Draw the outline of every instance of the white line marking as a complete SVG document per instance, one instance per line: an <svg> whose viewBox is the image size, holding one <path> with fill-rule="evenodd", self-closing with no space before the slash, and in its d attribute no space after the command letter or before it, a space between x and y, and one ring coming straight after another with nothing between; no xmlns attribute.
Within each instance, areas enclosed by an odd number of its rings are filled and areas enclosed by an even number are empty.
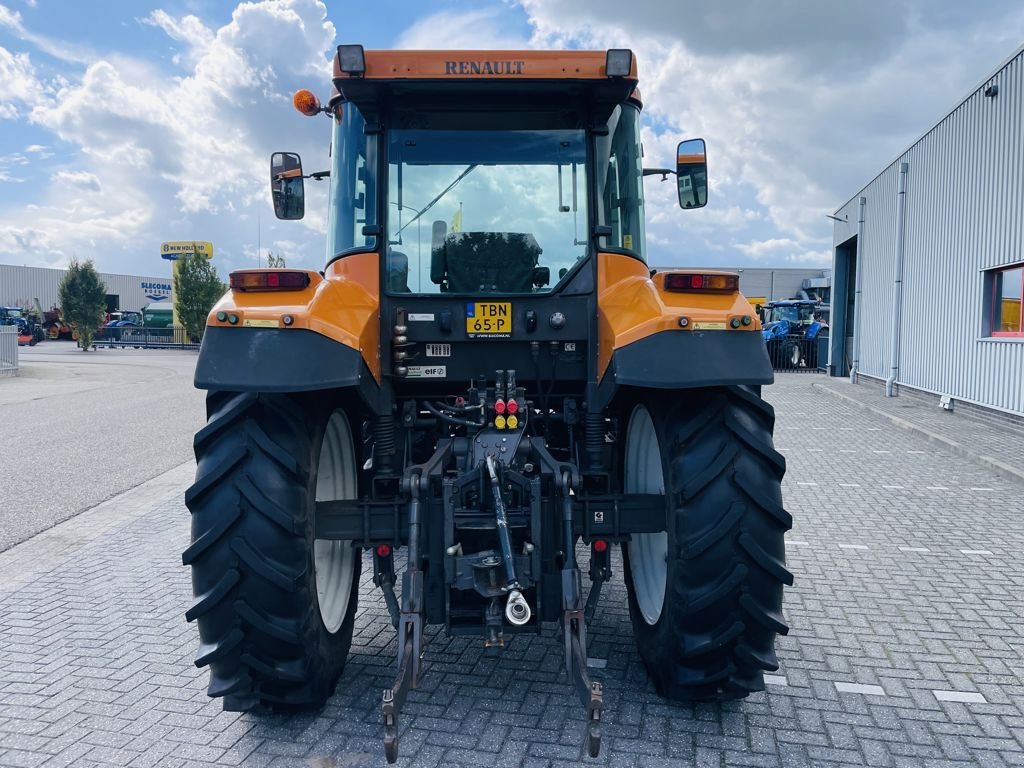
<svg viewBox="0 0 1024 768"><path fill-rule="evenodd" d="M770 685L784 687L788 686L788 682L785 676L781 675L764 674L764 681L766 685Z"/></svg>
<svg viewBox="0 0 1024 768"><path fill-rule="evenodd" d="M921 547L908 547L900 546L898 549L905 552L930 552L929 548Z"/></svg>
<svg viewBox="0 0 1024 768"><path fill-rule="evenodd" d="M854 544L839 544L838 546L843 549L866 550L868 549L868 545Z"/></svg>
<svg viewBox="0 0 1024 768"><path fill-rule="evenodd" d="M944 486L927 486L926 489L931 490L949 490L949 488Z"/></svg>
<svg viewBox="0 0 1024 768"><path fill-rule="evenodd" d="M809 543L807 541L795 540L791 540L786 543L793 546L809 546Z"/></svg>
<svg viewBox="0 0 1024 768"><path fill-rule="evenodd" d="M962 554L969 555L992 555L993 553L988 550L980 550L962 549L958 551Z"/></svg>
<svg viewBox="0 0 1024 768"><path fill-rule="evenodd" d="M817 482L802 482L798 481L797 484L799 486L817 486Z"/></svg>
<svg viewBox="0 0 1024 768"><path fill-rule="evenodd" d="M843 453L848 453L852 454L857 452L854 450L840 449L840 452Z"/></svg>
<svg viewBox="0 0 1024 768"><path fill-rule="evenodd" d="M867 695L885 696L886 694L882 686L853 683L837 682L835 684L837 690L841 692L856 693Z"/></svg>
<svg viewBox="0 0 1024 768"><path fill-rule="evenodd" d="M873 450L873 453L878 454L889 454L892 452L888 450Z"/></svg>
<svg viewBox="0 0 1024 768"><path fill-rule="evenodd" d="M922 455L926 453L925 451L915 450L911 451L907 451L908 454L915 455Z"/></svg>
<svg viewBox="0 0 1024 768"><path fill-rule="evenodd" d="M973 491L993 491L994 489L986 487L971 487L970 490Z"/></svg>
<svg viewBox="0 0 1024 768"><path fill-rule="evenodd" d="M842 483L841 482L840 487L851 488L857 487L861 487L860 484Z"/></svg>
<svg viewBox="0 0 1024 768"><path fill-rule="evenodd" d="M934 690L932 692L938 701L942 701L966 703L979 703L983 704L988 703L982 694L974 692Z"/></svg>
<svg viewBox="0 0 1024 768"><path fill-rule="evenodd" d="M606 668L607 664L607 660L599 658L589 657L587 661L587 667L597 669L602 669Z"/></svg>
<svg viewBox="0 0 1024 768"><path fill-rule="evenodd" d="M866 428L865 431L881 431L881 428Z"/></svg>
<svg viewBox="0 0 1024 768"><path fill-rule="evenodd" d="M882 488L887 489L893 490L898 489L904 489L904 487L899 485L882 485Z"/></svg>
<svg viewBox="0 0 1024 768"><path fill-rule="evenodd" d="M809 447L808 452L822 452L822 449L816 449L810 448Z"/></svg>
<svg viewBox="0 0 1024 768"><path fill-rule="evenodd" d="M815 426L817 427L812 427L812 430L819 431L821 431L827 429L826 427L820 426Z"/></svg>

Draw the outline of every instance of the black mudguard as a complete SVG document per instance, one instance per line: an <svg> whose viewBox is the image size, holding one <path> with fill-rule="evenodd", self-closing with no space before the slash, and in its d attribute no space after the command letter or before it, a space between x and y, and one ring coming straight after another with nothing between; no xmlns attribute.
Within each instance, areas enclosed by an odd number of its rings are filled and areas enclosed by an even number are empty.
<svg viewBox="0 0 1024 768"><path fill-rule="evenodd" d="M274 392L296 392L346 388L356 388L370 407L376 410L381 400L381 390L358 351L341 343L315 332L303 329L233 328L209 327L204 334L194 380L196 388L207 390Z"/></svg>
<svg viewBox="0 0 1024 768"><path fill-rule="evenodd" d="M774 382L774 374L761 333L746 331L661 331L615 350L607 370L599 385L600 399L604 405L611 401L618 387L629 386L663 389L682 389L734 385L766 385Z"/></svg>

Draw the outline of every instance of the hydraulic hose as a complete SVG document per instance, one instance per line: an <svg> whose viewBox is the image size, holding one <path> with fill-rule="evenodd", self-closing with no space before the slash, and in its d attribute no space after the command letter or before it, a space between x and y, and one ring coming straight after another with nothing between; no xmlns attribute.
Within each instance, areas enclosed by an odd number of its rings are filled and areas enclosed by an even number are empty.
<svg viewBox="0 0 1024 768"><path fill-rule="evenodd" d="M478 429L483 428L484 424L454 417L444 413L429 402L423 401L423 407L438 418L450 424L457 426L461 426L473 429Z"/></svg>

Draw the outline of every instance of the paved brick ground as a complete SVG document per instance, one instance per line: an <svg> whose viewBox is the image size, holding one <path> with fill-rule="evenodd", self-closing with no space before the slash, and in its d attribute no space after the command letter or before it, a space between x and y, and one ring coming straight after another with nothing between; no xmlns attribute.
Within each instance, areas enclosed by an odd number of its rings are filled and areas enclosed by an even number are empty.
<svg viewBox="0 0 1024 768"><path fill-rule="evenodd" d="M651 691L633 647L621 578L608 587L591 630L591 655L608 663L594 672L606 685L605 746L598 761L580 757L581 709L558 674L560 649L554 637L518 638L499 656L488 656L476 642L430 636L424 687L410 696L403 737L403 766L818 766L845 765L912 766L1024 766L1024 487L1002 480L855 406L810 391L811 376L785 376L768 394L780 412L777 442L790 462L784 493L797 522L789 538L789 561L797 580L785 607L793 632L779 642L782 668L764 693L723 705L680 706L663 703ZM197 636L181 615L191 600L187 572L179 563L189 524L180 496L189 475L187 466L0 554L0 766L382 766L378 695L390 677L394 647L382 603L367 584L350 661L336 695L320 713L297 716L222 713L205 695L205 674L192 666Z"/></svg>
<svg viewBox="0 0 1024 768"><path fill-rule="evenodd" d="M951 413L940 408L938 397L906 390L897 397L885 397L883 384L866 379L861 384L852 385L847 378L817 377L816 391L852 401L885 417L900 428L911 428L927 436L931 442L940 444L966 459L993 469L1012 480L1024 481L1024 423L1012 416L990 411L982 420L961 404Z"/></svg>

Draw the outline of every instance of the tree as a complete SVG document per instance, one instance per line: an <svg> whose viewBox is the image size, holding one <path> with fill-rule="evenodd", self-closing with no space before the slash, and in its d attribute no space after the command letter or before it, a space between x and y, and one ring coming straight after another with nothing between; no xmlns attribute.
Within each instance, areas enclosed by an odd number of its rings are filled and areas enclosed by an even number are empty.
<svg viewBox="0 0 1024 768"><path fill-rule="evenodd" d="M286 268L285 258L281 255L274 256L272 253L268 252L267 259L267 268Z"/></svg>
<svg viewBox="0 0 1024 768"><path fill-rule="evenodd" d="M106 310L106 286L100 279L91 259L81 263L73 257L67 271L59 286L59 294L60 310L64 321L75 329L79 346L85 351L89 349L100 325L104 322Z"/></svg>
<svg viewBox="0 0 1024 768"><path fill-rule="evenodd" d="M206 326L207 317L212 307L227 290L226 286L221 282L210 260L200 253L182 255L175 269L174 280L175 307L179 320L190 337L195 340L201 340Z"/></svg>

